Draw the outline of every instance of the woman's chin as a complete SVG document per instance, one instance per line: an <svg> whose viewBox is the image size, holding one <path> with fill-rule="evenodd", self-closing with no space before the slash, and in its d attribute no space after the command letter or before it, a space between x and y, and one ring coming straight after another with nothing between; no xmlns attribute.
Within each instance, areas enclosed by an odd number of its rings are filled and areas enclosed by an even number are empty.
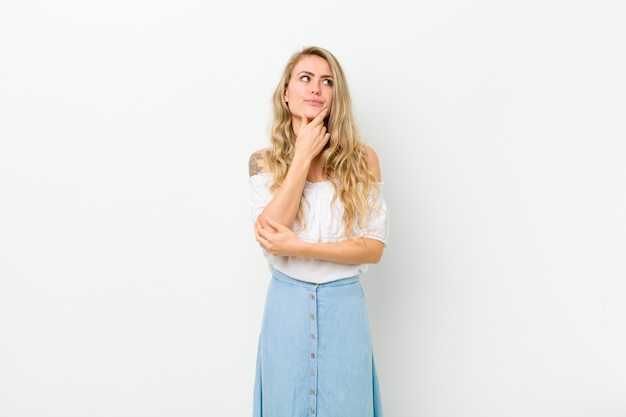
<svg viewBox="0 0 626 417"><path fill-rule="evenodd" d="M319 115L322 110L321 108L313 108L309 109L306 109L301 112L297 113L292 112L292 117L300 119L303 115L307 118L308 122L309 122Z"/></svg>
<svg viewBox="0 0 626 417"><path fill-rule="evenodd" d="M318 115L323 109L323 107L306 106L308 107L304 108L302 113L310 120Z"/></svg>

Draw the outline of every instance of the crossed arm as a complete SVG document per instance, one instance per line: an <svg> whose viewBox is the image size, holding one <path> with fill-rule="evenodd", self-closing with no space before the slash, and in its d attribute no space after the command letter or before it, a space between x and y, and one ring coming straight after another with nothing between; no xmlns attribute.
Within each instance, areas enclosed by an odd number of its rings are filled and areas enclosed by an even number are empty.
<svg viewBox="0 0 626 417"><path fill-rule="evenodd" d="M308 172L312 161L329 139L323 124L323 112L318 116L309 123L305 121L298 135L294 159L282 185L257 219L254 228L256 239L260 246L269 253L276 256L293 256L316 259L345 264L372 264L380 261L384 248L384 243L374 239L366 238L349 239L344 241L323 243L302 241L291 229L297 213ZM263 151L257 151L250 158L250 175L267 172ZM368 147L367 149L373 173L381 180L378 159L374 151Z"/></svg>
<svg viewBox="0 0 626 417"><path fill-rule="evenodd" d="M293 231L270 218L265 218L267 227L262 226L261 222L257 221L255 225L255 233L257 242L270 254L278 256L296 256L306 258L311 258L345 264L373 264L380 261L384 248L384 244L378 240L367 238L352 239L336 242L321 243L317 242L307 242L299 239Z"/></svg>

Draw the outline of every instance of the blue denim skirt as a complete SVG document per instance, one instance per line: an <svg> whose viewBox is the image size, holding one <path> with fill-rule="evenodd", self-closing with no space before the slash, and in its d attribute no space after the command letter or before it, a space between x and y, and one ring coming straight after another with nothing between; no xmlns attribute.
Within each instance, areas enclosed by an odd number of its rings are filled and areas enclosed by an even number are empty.
<svg viewBox="0 0 626 417"><path fill-rule="evenodd" d="M377 376L374 363L369 323L363 291L358 276L343 279L322 284L313 284L293 279L275 270L268 288L259 342L254 393L254 417L383 417Z"/></svg>

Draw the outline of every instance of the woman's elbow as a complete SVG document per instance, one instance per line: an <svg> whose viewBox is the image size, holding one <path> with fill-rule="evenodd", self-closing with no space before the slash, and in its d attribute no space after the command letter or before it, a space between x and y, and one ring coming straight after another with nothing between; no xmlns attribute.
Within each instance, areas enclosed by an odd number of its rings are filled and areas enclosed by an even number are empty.
<svg viewBox="0 0 626 417"><path fill-rule="evenodd" d="M382 258L385 246L384 243L376 240L371 240L370 245L369 258L368 263L375 264L379 263Z"/></svg>

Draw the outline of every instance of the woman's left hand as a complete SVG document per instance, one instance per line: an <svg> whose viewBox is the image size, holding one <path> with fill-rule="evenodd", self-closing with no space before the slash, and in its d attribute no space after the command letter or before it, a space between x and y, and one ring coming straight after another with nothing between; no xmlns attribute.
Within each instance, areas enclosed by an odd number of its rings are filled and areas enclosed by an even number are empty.
<svg viewBox="0 0 626 417"><path fill-rule="evenodd" d="M281 224L276 222L267 216L266 220L268 227L263 227L258 219L254 227L256 239L260 246L269 253L275 256L290 256L297 255L297 248L302 242L292 230Z"/></svg>

